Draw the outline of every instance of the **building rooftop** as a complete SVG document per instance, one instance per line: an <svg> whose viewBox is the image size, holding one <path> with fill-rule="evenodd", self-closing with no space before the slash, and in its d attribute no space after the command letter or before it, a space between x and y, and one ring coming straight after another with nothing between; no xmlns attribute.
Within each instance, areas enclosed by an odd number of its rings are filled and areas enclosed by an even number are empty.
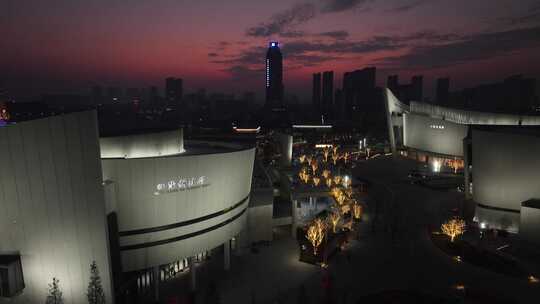
<svg viewBox="0 0 540 304"><path fill-rule="evenodd" d="M472 130L477 130L481 131L501 133L510 134L516 134L520 135L540 137L540 126L519 126L497 125L476 125L472 126Z"/></svg>
<svg viewBox="0 0 540 304"><path fill-rule="evenodd" d="M524 207L532 208L536 209L540 209L540 199L529 199L529 200L522 202L521 206Z"/></svg>

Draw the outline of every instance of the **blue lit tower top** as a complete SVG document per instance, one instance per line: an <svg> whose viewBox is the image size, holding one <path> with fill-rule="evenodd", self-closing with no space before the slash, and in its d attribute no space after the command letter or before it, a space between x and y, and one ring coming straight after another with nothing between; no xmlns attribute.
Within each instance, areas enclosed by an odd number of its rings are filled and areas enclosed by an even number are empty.
<svg viewBox="0 0 540 304"><path fill-rule="evenodd" d="M273 108L279 108L283 107L283 72L282 55L277 41L271 41L266 55L266 106L269 106Z"/></svg>

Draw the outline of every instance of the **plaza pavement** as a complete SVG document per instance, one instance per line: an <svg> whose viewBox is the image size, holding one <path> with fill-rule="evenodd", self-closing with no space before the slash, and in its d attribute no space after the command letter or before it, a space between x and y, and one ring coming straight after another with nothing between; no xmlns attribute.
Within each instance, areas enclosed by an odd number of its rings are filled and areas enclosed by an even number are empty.
<svg viewBox="0 0 540 304"><path fill-rule="evenodd" d="M417 165L412 161L403 159L395 160L389 157L381 157L361 163L355 168L354 175L369 180L374 184L371 193L377 193L377 198L371 197L366 201L368 205L366 219L358 228L358 238L332 260L327 270L298 261L298 249L296 241L282 234L267 247L261 246L258 254L248 252L242 256L233 258L231 271L227 272L215 269L223 266L219 256L214 257L214 266L206 268L197 274L201 282L216 281L223 303L269 303L297 303L298 291L301 284L306 287L310 304L320 303L325 292L321 287L322 278L326 270L332 278L334 303L356 303L361 296L388 289L413 289L438 295L459 296L460 292L454 288L456 284L463 284L467 290L483 293L491 297L486 303L525 303L537 303L540 298L540 284L531 284L524 280L508 277L465 263L458 263L431 244L427 230L428 225L438 226L452 214L452 209L463 207L463 194L456 191L437 191L410 184L407 179L407 172ZM350 254L350 260L345 257Z"/></svg>

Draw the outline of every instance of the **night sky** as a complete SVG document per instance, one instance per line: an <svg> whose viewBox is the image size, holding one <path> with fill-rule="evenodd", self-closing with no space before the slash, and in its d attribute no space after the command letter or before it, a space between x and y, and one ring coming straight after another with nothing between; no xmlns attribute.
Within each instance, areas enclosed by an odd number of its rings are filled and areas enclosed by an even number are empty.
<svg viewBox="0 0 540 304"><path fill-rule="evenodd" d="M451 76L451 90L499 80L516 73L540 78L540 0L316 0L308 1L274 0L270 1L248 0L131 0L127 1L111 0L76 1L72 0L1 0L0 5L0 32L3 42L0 48L0 78L10 94L20 97L43 93L64 92L82 93L94 85L129 87L163 86L163 79L168 76L183 77L188 92L200 88L215 91L234 92L255 91L261 100L264 83L264 54L269 40L279 40L284 54L285 73L284 77L286 94L296 94L309 99L311 87L311 72L335 70L339 88L343 72L374 65L378 68L378 82L383 86L389 73L399 73L401 82L408 82L411 75L418 73L425 74L425 95L432 96L436 77Z"/></svg>

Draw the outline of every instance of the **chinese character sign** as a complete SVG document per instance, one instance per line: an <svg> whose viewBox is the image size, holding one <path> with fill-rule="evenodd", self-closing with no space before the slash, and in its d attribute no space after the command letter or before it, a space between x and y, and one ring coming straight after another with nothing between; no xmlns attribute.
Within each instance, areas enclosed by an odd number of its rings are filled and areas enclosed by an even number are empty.
<svg viewBox="0 0 540 304"><path fill-rule="evenodd" d="M187 190L195 188L204 187L209 185L207 176L201 176L199 177L186 177L168 181L164 183L160 183L156 185L156 190L155 194L175 192Z"/></svg>

